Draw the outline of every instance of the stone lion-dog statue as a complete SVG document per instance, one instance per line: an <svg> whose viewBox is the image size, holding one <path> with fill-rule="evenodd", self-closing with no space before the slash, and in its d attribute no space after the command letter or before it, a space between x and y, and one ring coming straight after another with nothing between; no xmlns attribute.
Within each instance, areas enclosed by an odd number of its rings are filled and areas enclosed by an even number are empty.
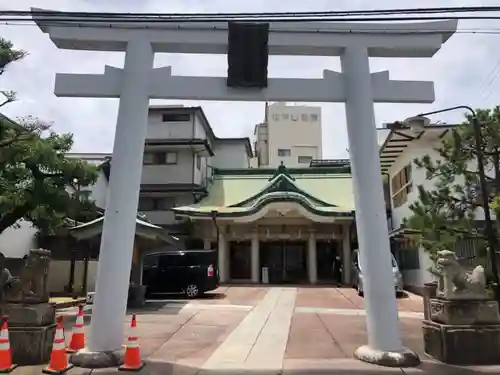
<svg viewBox="0 0 500 375"><path fill-rule="evenodd" d="M9 270L3 266L0 272L0 279L5 281L2 286L3 301L10 303L41 303L48 302L49 298L48 289L48 274L51 251L42 249L32 249L26 257L24 265L20 273L19 277L12 277Z"/></svg>
<svg viewBox="0 0 500 375"><path fill-rule="evenodd" d="M480 265L476 266L470 273L459 263L455 253L449 250L442 250L437 253L436 267L432 272L439 277L438 285L436 293L436 297L451 300L461 300L466 299L477 300L489 299L486 287L486 280L484 267Z"/></svg>

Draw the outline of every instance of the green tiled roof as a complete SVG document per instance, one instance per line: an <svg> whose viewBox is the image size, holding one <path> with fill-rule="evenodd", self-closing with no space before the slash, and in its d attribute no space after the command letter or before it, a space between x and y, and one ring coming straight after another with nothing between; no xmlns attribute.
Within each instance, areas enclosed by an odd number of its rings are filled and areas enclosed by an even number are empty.
<svg viewBox="0 0 500 375"><path fill-rule="evenodd" d="M354 204L352 179L350 174L328 173L321 173L313 174L309 173L289 175L282 165L273 176L268 173L258 174L254 171L248 175L241 174L233 175L226 173L215 176L207 197L197 204L188 206L173 208L176 213L189 216L208 216L213 211L217 211L217 216L239 216L255 212L268 203L279 201L293 201L320 215L330 215L350 216L354 210Z"/></svg>

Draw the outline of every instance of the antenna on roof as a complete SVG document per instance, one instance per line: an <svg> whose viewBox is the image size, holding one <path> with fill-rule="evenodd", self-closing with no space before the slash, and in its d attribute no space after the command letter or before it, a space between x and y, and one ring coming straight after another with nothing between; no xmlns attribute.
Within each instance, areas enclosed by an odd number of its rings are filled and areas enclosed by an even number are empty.
<svg viewBox="0 0 500 375"><path fill-rule="evenodd" d="M266 100L265 105L265 112L264 123L266 123L267 125L268 119L268 112L269 104Z"/></svg>

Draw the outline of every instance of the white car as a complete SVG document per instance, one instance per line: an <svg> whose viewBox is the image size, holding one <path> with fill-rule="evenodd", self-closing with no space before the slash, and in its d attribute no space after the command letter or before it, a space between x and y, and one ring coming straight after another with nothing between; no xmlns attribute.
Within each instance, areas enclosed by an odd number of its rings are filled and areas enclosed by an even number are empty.
<svg viewBox="0 0 500 375"><path fill-rule="evenodd" d="M86 300L86 304L90 305L93 304L95 292L88 292L87 295Z"/></svg>
<svg viewBox="0 0 500 375"><path fill-rule="evenodd" d="M352 258L352 266L351 279L352 285L357 291L358 295L363 296L364 292L363 283L363 277L362 268L360 264L359 257L359 250L354 250ZM396 260L391 252L392 266L392 271L394 280L395 292L399 294L403 293L403 278Z"/></svg>

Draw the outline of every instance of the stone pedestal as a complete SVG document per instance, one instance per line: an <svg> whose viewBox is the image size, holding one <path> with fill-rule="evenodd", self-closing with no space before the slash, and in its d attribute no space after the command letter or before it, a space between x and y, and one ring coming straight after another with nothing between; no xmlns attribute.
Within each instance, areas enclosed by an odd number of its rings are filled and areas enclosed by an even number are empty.
<svg viewBox="0 0 500 375"><path fill-rule="evenodd" d="M424 320L423 325L424 347L426 353L436 359L445 363L459 365L489 365L500 364L500 319L497 302L486 300L452 300L430 299L429 304L429 319Z"/></svg>
<svg viewBox="0 0 500 375"><path fill-rule="evenodd" d="M429 304L429 312L430 320L434 322L450 325L471 325L500 324L500 319L497 302L489 300L450 300L430 299Z"/></svg>
<svg viewBox="0 0 500 375"><path fill-rule="evenodd" d="M8 316L9 327L20 326L43 326L53 324L55 321L55 314L56 310L54 305L49 303L31 304L23 304L7 303L1 307L2 315Z"/></svg>
<svg viewBox="0 0 500 375"><path fill-rule="evenodd" d="M49 360L56 328L55 319L55 306L48 303L43 303L39 304L7 304L2 307L2 314L9 316L9 333L11 350L14 363L21 365L29 365L46 364Z"/></svg>
<svg viewBox="0 0 500 375"><path fill-rule="evenodd" d="M49 362L56 328L56 323L50 325L39 327L9 327L9 336L13 362L20 365L34 365L45 364Z"/></svg>
<svg viewBox="0 0 500 375"><path fill-rule="evenodd" d="M436 296L436 292L438 284L437 281L432 281L434 282L425 283L423 289L422 293L424 308L424 319L429 320L430 318L430 309L429 305L430 303L430 299L434 299Z"/></svg>
<svg viewBox="0 0 500 375"><path fill-rule="evenodd" d="M426 320L423 323L423 331L425 352L432 357L444 363L458 365L495 365L500 364L500 325L448 325Z"/></svg>

